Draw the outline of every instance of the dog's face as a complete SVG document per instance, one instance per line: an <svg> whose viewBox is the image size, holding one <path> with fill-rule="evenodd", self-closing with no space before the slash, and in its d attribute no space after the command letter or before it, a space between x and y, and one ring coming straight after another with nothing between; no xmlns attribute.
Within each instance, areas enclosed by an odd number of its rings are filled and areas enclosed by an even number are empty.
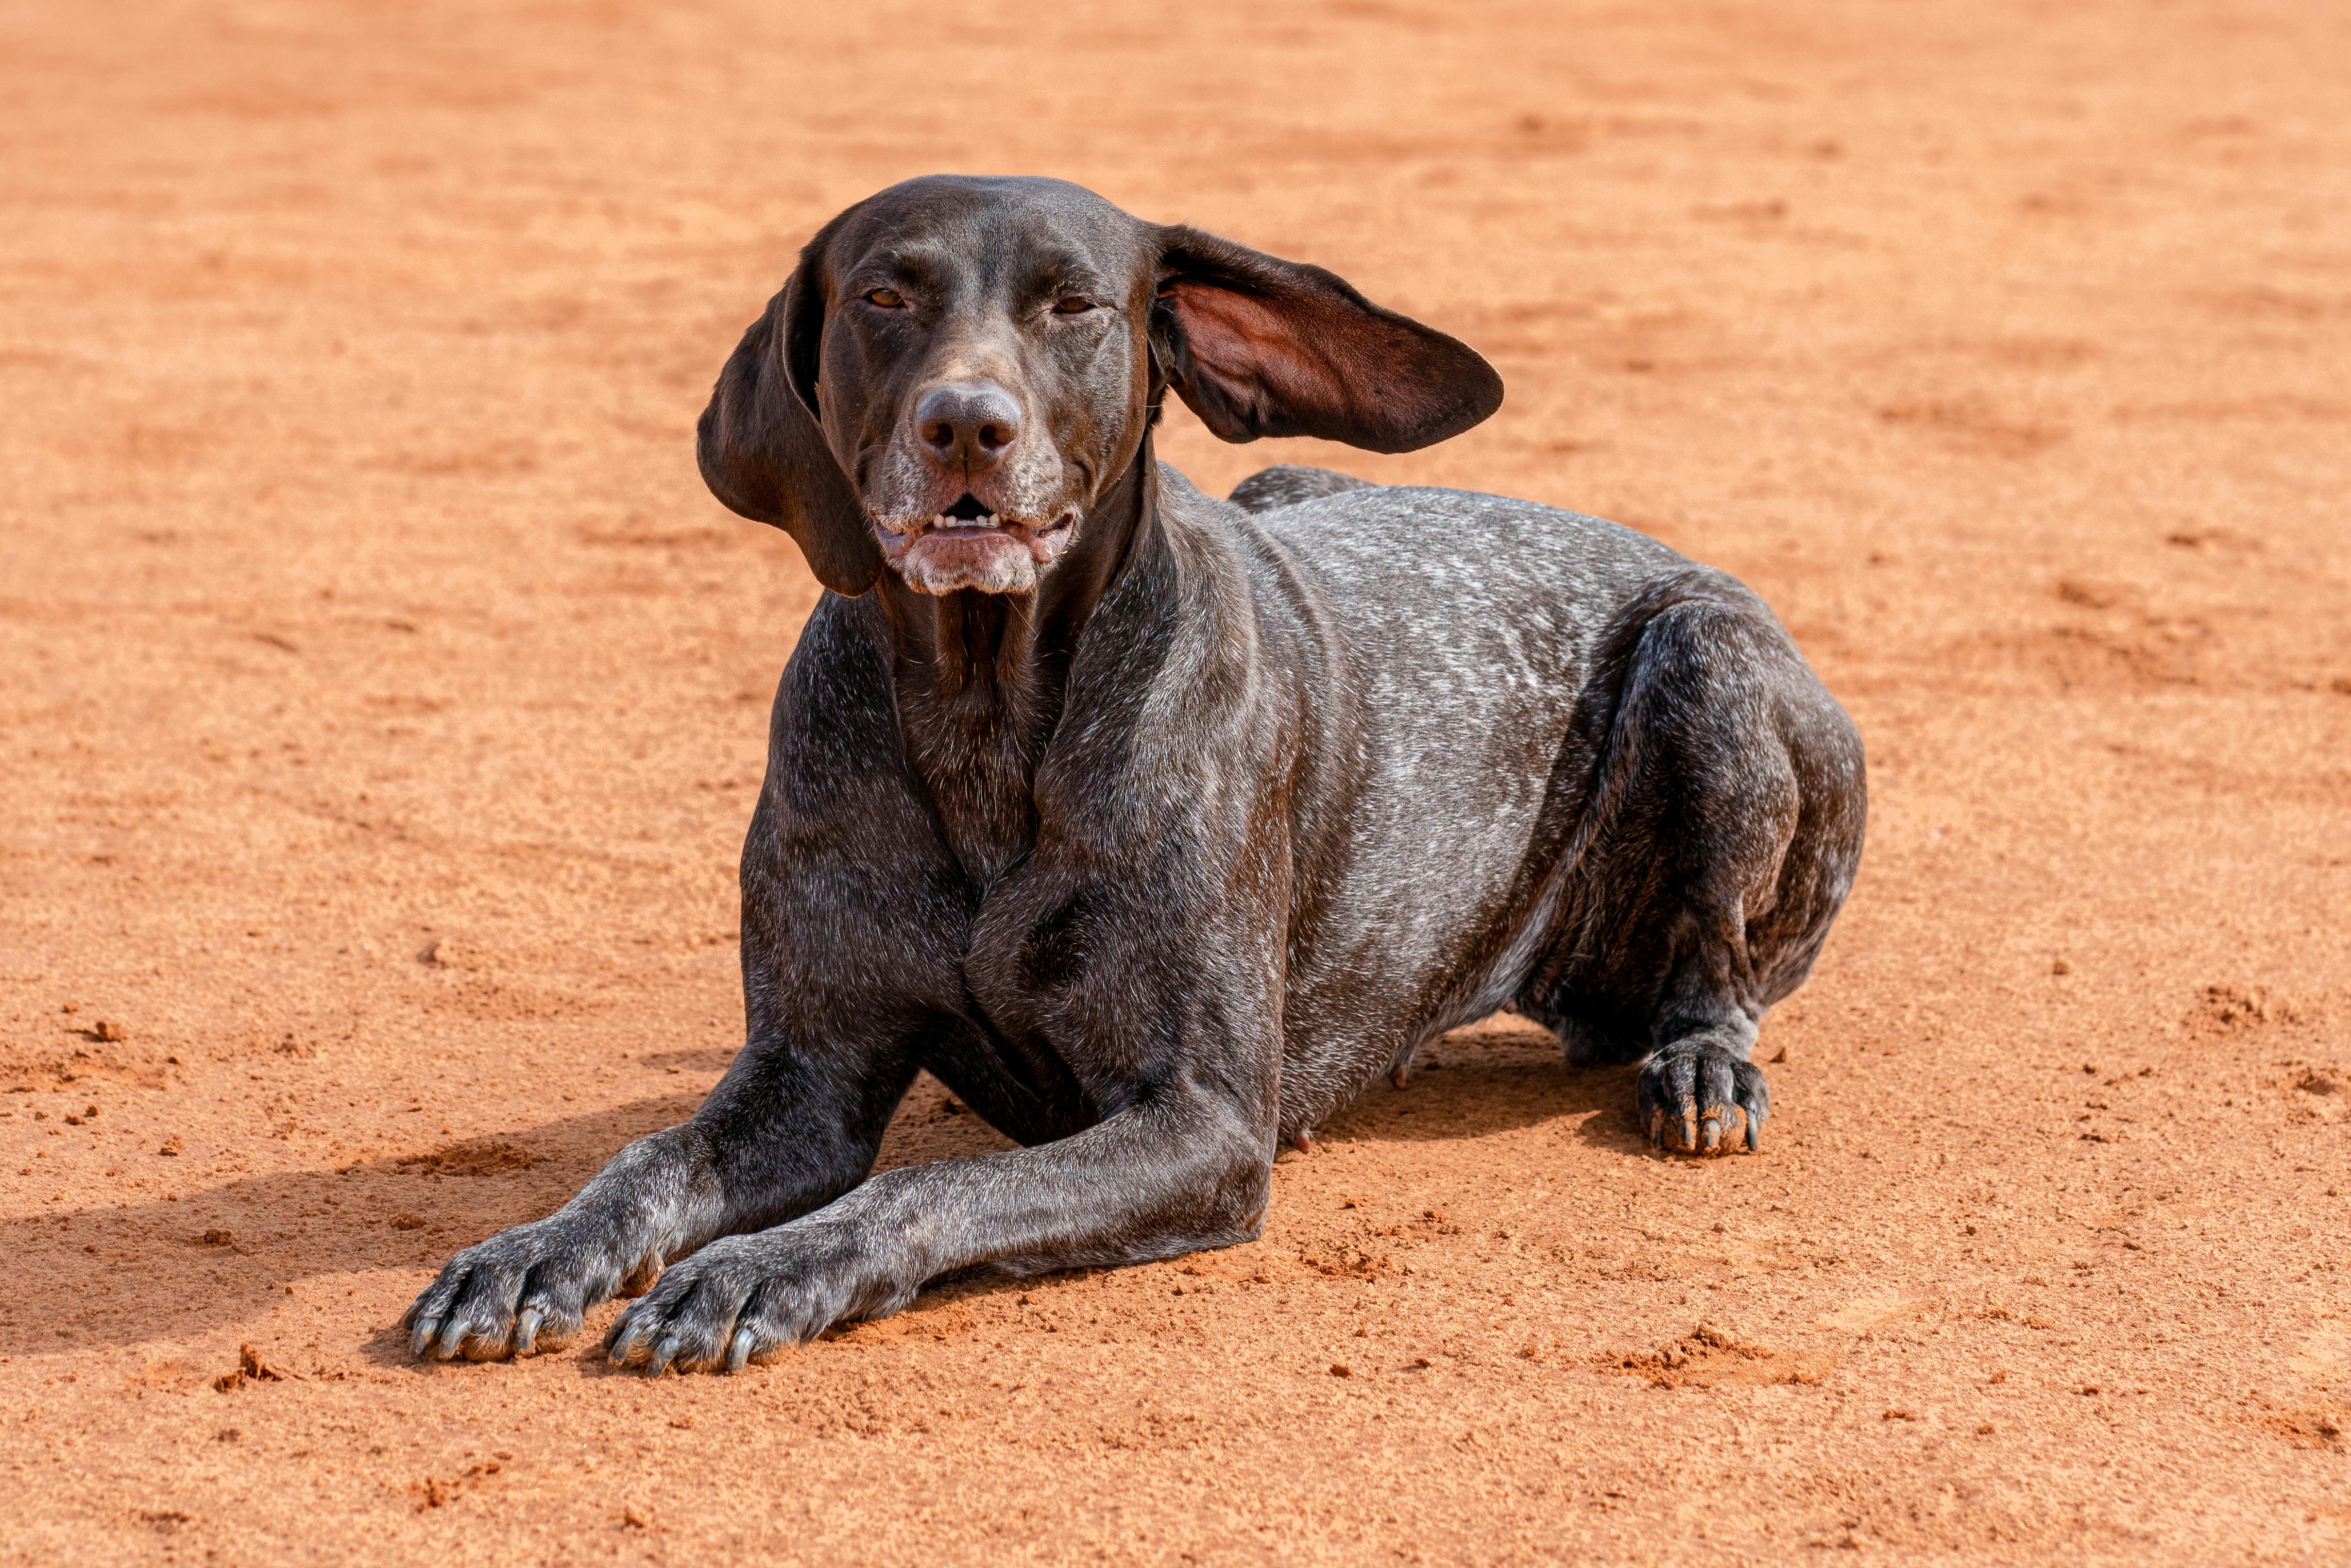
<svg viewBox="0 0 2351 1568"><path fill-rule="evenodd" d="M1132 458L1144 423L1153 260L1140 223L1077 186L1038 181L923 181L862 204L826 239L821 266L827 300L816 400L827 442L861 496L888 563L912 588L931 591L1029 592L1074 537L1082 515Z"/></svg>
<svg viewBox="0 0 2351 1568"><path fill-rule="evenodd" d="M1171 387L1225 440L1311 434L1382 451L1409 450L1469 427L1499 404L1500 380L1461 343L1374 305L1330 273L1262 255L1187 227L1145 224L1081 188L1053 180L940 177L896 185L839 215L805 247L798 270L729 360L701 423L698 455L711 489L735 511L789 528L827 587L861 593L885 567L922 592L1029 593L1083 532L1087 513L1135 459L1164 390Z"/></svg>

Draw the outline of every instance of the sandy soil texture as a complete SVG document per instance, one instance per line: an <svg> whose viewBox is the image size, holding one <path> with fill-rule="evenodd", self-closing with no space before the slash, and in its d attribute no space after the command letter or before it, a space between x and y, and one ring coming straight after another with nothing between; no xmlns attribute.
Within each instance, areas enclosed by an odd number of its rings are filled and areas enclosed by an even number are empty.
<svg viewBox="0 0 2351 1568"><path fill-rule="evenodd" d="M2351 29L2317 2L1446 5L1414 0L1155 6L171 3L123 8L24 0L0 16L0 1563L1154 1562L1790 1561L1818 1546L1907 1560L2345 1562L2351 1547ZM1868 737L1876 808L1863 878L1812 984L1768 1025L1775 1115L1766 1153L1702 1166L1652 1156L1631 1125L1627 1071L1574 1071L1510 1018L1449 1038L1409 1091L1377 1088L1277 1175L1262 1241L1165 1267L950 1290L740 1377L644 1382L580 1349L515 1366L413 1367L391 1325L451 1249L552 1207L627 1138L687 1114L739 1041L733 862L762 765L766 704L815 590L788 539L723 513L695 478L690 429L721 360L821 219L884 183L935 169L1062 173L1130 206L1322 264L1485 350L1510 384L1501 414L1456 443L1391 460L1293 444L1225 448L1178 413L1162 450L1207 486L1284 458L1523 495L1614 517L1741 575L1771 599ZM996 1138L925 1082L893 1127L891 1162L988 1148Z"/></svg>

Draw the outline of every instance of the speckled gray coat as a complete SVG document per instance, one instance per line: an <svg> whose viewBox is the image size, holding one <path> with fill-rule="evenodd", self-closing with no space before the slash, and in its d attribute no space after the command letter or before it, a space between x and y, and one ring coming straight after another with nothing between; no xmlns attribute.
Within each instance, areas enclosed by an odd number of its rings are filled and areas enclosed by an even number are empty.
<svg viewBox="0 0 2351 1568"><path fill-rule="evenodd" d="M1865 793L1858 737L1764 605L1738 583L1622 527L1521 501L1276 467L1216 500L1155 460L1149 431L1169 390L1228 439L1307 433L1396 451L1465 429L1499 402L1499 380L1462 344L1371 304L1332 275L1128 214L1057 182L935 179L893 188L829 225L723 373L701 434L704 473L728 506L791 530L828 588L787 669L771 719L769 768L742 861L747 1046L693 1121L632 1144L564 1209L459 1252L408 1316L419 1355L496 1357L559 1343L604 1297L643 1291L611 1334L613 1356L657 1371L735 1367L849 1318L894 1312L934 1277L979 1266L1018 1274L1168 1257L1260 1231L1274 1155L1446 1029L1510 1006L1557 1030L1573 1058L1644 1061L1634 1108L1654 1140L1694 1152L1759 1143L1770 1096L1750 1056L1764 1010L1802 981L1851 883L1862 845ZM926 1068L1024 1148L866 1176L892 1108Z"/></svg>

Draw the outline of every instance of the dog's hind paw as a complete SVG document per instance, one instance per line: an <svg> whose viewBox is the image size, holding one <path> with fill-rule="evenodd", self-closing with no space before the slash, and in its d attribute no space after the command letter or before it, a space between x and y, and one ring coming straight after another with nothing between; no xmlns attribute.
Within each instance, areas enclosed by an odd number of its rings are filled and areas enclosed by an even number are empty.
<svg viewBox="0 0 2351 1568"><path fill-rule="evenodd" d="M612 1327L605 1347L612 1362L649 1373L738 1371L750 1363L767 1360L841 1322L889 1315L913 1300L915 1289L863 1277L856 1251L828 1227L787 1225L760 1234L723 1239L670 1269L649 1293L632 1303Z"/></svg>
<svg viewBox="0 0 2351 1568"><path fill-rule="evenodd" d="M1761 1072L1751 1062L1716 1044L1694 1041L1667 1044L1646 1061L1637 1079L1636 1105L1641 1125L1651 1143L1672 1153L1708 1155L1729 1152L1742 1144L1750 1152L1760 1150L1762 1125L1769 1113L1770 1091Z"/></svg>
<svg viewBox="0 0 2351 1568"><path fill-rule="evenodd" d="M401 1322L417 1359L492 1360L558 1350L580 1332L586 1309L632 1285L648 1282L660 1267L659 1259L622 1260L608 1238L584 1238L571 1227L550 1218L508 1229L456 1254L409 1309Z"/></svg>

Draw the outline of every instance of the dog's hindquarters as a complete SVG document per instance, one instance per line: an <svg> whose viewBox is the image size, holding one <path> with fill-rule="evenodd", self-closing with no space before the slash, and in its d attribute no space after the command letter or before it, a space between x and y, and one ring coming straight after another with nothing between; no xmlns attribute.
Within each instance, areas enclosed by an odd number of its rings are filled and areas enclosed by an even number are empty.
<svg viewBox="0 0 2351 1568"><path fill-rule="evenodd" d="M1534 505L1456 492L1400 488L1345 489L1268 510L1259 527L1313 577L1359 677L1362 741L1343 808L1318 820L1344 825L1344 851L1291 934L1283 1081L1283 1129L1311 1125L1435 1033L1509 1005L1554 1028L1575 1061L1650 1061L1641 1086L1642 1120L1700 1144L1759 1128L1769 1097L1749 1058L1764 1009L1801 984L1853 879L1865 815L1859 739L1766 606L1739 583L1626 528Z"/></svg>
<svg viewBox="0 0 2351 1568"><path fill-rule="evenodd" d="M1736 1133L1735 1106L1751 1138L1769 1107L1760 1073L1747 1063L1764 1012L1807 975L1849 890L1861 850L1865 820L1865 767L1858 735L1771 615L1751 593L1714 571L1694 570L1655 585L1624 617L1618 640L1630 642L1612 719L1543 956L1521 985L1514 1007L1558 1032L1573 1061L1634 1061L1650 1055L1641 1088L1643 1119L1654 1137L1685 1122L1715 1123L1715 1134ZM1706 1142L1703 1125L1690 1125L1689 1146Z"/></svg>

